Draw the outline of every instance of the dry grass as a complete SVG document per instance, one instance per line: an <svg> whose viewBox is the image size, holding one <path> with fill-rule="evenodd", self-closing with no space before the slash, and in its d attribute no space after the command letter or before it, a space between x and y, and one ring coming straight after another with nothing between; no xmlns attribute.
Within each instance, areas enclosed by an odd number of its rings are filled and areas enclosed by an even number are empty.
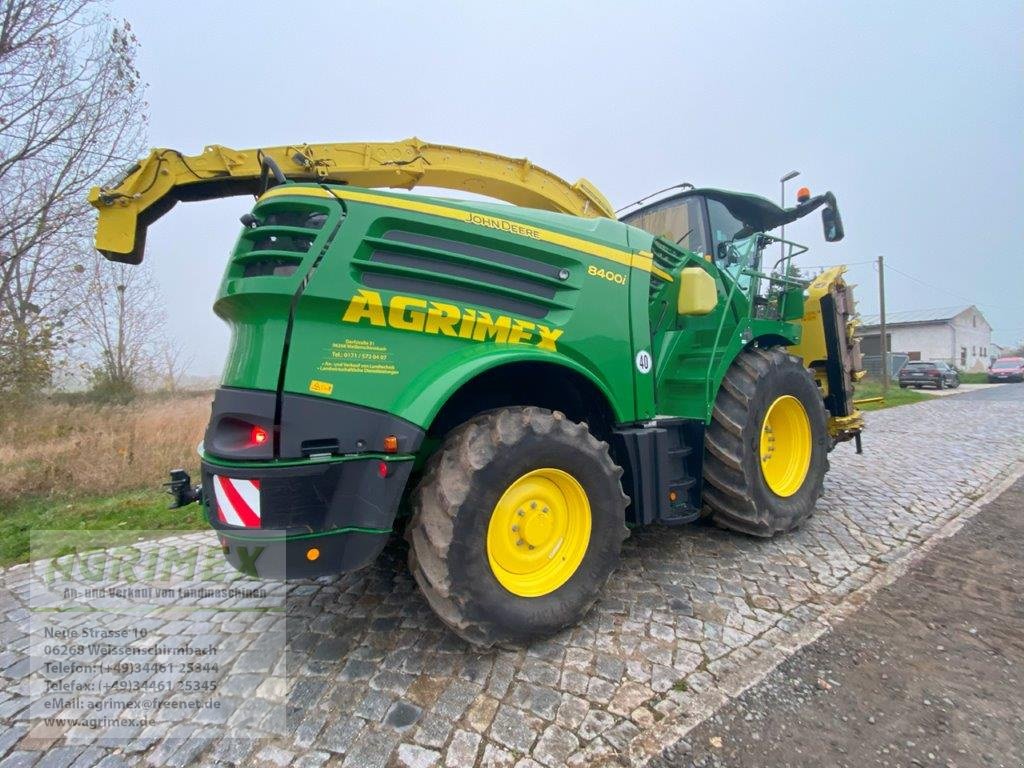
<svg viewBox="0 0 1024 768"><path fill-rule="evenodd" d="M201 440L210 411L210 394L171 398L140 398L128 405L67 404L43 400L21 405L10 403L0 405L0 506L28 496L74 497L112 494L135 489L158 489L172 467L186 467L195 477L198 469L196 447Z"/></svg>

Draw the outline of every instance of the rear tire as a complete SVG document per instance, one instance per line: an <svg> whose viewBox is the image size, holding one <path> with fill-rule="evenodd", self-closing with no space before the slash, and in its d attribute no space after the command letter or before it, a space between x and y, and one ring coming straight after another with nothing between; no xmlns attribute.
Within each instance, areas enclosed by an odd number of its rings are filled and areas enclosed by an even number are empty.
<svg viewBox="0 0 1024 768"><path fill-rule="evenodd" d="M606 443L598 441L585 425L571 422L560 413L534 407L512 407L481 414L453 430L430 460L413 497L413 515L405 536L410 542L409 567L428 602L444 623L465 640L485 648L497 644L521 644L550 635L579 622L592 606L619 560L621 544L628 534L624 521L627 500L619 481L623 470L612 462Z"/></svg>
<svg viewBox="0 0 1024 768"><path fill-rule="evenodd" d="M704 499L715 522L723 527L760 537L768 537L797 528L811 515L822 492L824 475L828 468L829 437L823 400L811 375L796 358L779 349L751 348L739 354L726 374L716 399L711 423L706 431L704 470ZM770 485L769 461L787 460L786 439L780 432L778 445L784 446L777 458L769 451L767 461L762 454L763 432L776 403L798 400L806 417L806 425L798 427L801 438L792 443L791 457L807 450L806 470L802 477L797 472L780 485L776 472L775 491Z"/></svg>

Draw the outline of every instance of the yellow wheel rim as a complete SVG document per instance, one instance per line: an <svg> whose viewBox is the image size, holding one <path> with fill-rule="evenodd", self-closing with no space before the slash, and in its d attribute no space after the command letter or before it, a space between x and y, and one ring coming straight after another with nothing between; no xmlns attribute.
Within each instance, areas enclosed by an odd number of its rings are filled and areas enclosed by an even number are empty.
<svg viewBox="0 0 1024 768"><path fill-rule="evenodd" d="M489 522L487 534L487 555L492 572L500 584L513 594L524 597L539 597L557 590L570 578L580 565L588 548L591 531L591 509L587 495L580 483L571 475L559 469L541 468L521 476L508 487L495 506Z"/></svg>
<svg viewBox="0 0 1024 768"><path fill-rule="evenodd" d="M767 410L762 426L760 440L760 463L763 476L767 485L772 492L781 497L793 496L802 486L808 473L812 451L812 438L810 422L805 409L798 399L790 395L784 395L776 399Z"/></svg>

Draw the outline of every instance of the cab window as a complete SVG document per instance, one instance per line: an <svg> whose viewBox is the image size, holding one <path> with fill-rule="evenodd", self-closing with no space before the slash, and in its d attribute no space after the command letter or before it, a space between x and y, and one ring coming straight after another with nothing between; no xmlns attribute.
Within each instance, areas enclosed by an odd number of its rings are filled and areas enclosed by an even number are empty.
<svg viewBox="0 0 1024 768"><path fill-rule="evenodd" d="M723 203L708 198L707 205L710 224L712 245L714 249L713 253L716 259L724 257L721 246L725 243L733 240L744 227L743 223L732 215Z"/></svg>
<svg viewBox="0 0 1024 768"><path fill-rule="evenodd" d="M630 225L644 230L655 236L661 236L676 243L686 250L698 253L711 253L700 198L691 196L682 198L670 199L647 207L623 217L622 221Z"/></svg>

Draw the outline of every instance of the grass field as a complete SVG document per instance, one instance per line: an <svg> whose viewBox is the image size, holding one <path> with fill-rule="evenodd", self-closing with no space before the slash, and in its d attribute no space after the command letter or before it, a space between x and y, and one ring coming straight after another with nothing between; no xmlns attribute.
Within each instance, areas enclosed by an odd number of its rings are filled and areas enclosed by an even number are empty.
<svg viewBox="0 0 1024 768"><path fill-rule="evenodd" d="M165 509L170 498L160 490L170 468L185 467L195 478L198 474L197 447L209 416L209 394L165 398L140 398L128 405L70 404L43 400L19 407L7 404L0 413L0 566L28 560L30 531L44 529L81 530L161 530L204 528L198 505L176 510Z"/></svg>
<svg viewBox="0 0 1024 768"><path fill-rule="evenodd" d="M31 534L33 530L64 530L68 531L89 530L183 530L202 529L206 527L199 505L173 510L167 509L169 497L158 490L137 490L104 497L68 498L30 497L15 501L9 508L5 508L0 519L0 567L27 561L31 550Z"/></svg>
<svg viewBox="0 0 1024 768"><path fill-rule="evenodd" d="M898 385L894 383L890 386L884 402L867 403L857 406L864 411L872 411L919 402L930 399L929 396L913 389L900 389ZM880 382L873 380L864 380L856 385L855 399L859 400L863 398L872 398L882 396L882 387Z"/></svg>
<svg viewBox="0 0 1024 768"><path fill-rule="evenodd" d="M961 383L988 383L987 373L981 372L976 373L960 373L960 377Z"/></svg>

